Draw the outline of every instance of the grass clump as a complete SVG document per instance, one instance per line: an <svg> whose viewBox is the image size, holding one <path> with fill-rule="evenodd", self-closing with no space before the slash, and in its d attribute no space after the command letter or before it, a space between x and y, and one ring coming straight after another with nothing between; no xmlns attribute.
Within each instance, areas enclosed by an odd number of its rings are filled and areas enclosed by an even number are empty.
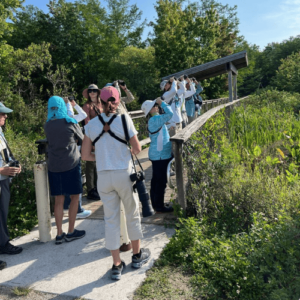
<svg viewBox="0 0 300 300"><path fill-rule="evenodd" d="M32 290L31 288L27 287L16 287L12 289L12 293L16 296L25 296L29 295L29 294Z"/></svg>

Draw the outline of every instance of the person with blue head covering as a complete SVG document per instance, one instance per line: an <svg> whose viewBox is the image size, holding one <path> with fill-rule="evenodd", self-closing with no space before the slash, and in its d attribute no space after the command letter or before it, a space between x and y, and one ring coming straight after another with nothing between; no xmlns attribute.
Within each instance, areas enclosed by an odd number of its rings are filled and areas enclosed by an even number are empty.
<svg viewBox="0 0 300 300"><path fill-rule="evenodd" d="M48 143L48 173L51 195L55 197L55 205L54 212L57 229L56 244L60 244L65 240L69 242L81 238L85 235L85 231L74 229L78 206L79 196L82 192L80 154L77 145L81 143L83 139L83 134L76 120L68 116L66 106L64 100L58 96L52 96L48 102L48 113L47 120L44 127ZM62 231L63 207L64 201L67 194L71 196L71 202L69 210L69 228L67 234Z"/></svg>

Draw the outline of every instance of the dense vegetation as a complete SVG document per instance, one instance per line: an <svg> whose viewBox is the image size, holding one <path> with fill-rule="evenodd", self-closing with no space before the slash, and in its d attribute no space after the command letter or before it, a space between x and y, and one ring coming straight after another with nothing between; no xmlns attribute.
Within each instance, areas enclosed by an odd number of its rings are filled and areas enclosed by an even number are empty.
<svg viewBox="0 0 300 300"><path fill-rule="evenodd" d="M20 160L23 167L22 173L13 180L9 222L11 237L25 234L37 222L32 165L39 159L34 141L44 136L43 127L46 117L46 103L50 95L75 95L78 103L83 104L82 91L88 84L95 83L101 86L116 79L124 79L137 100L128 109L139 109L141 102L159 96L159 78L166 75L241 51L248 50L249 67L239 71L238 82L238 96L254 94L247 102L246 107L239 107L231 114L230 122L225 122L224 111L208 122L202 132L195 134L187 148L191 156L195 153L201 154L193 162L193 171L201 178L190 186L194 192L189 198L188 218L181 218L176 233L144 285L138 292L137 297L153 299L153 291L156 299L167 299L174 287L170 288L163 277L163 268L181 268L190 275L194 293L185 297L191 299L295 299L299 293L299 205L297 199L300 190L299 177L300 151L299 136L300 82L299 78L300 60L300 37L293 37L280 43L271 43L261 51L257 45L249 45L239 33L236 8L221 4L216 0L185 1L181 0L158 0L156 4L157 18L147 23L141 19L141 12L136 5L129 5L129 0L108 0L108 10L97 0L78 0L72 3L62 0L49 1L47 13L33 6L23 7L23 0L0 0L0 101L15 111L9 117L4 130L15 156ZM202 81L204 99L219 98L227 93L226 75ZM145 26L151 26L153 31L146 40L141 40ZM207 136L214 141L206 147L196 145L207 145ZM181 217L183 213L178 207L177 212Z"/></svg>
<svg viewBox="0 0 300 300"><path fill-rule="evenodd" d="M197 182L187 194L190 206L194 207L195 217L180 218L175 235L165 249L156 266L157 270L163 270L165 266L179 267L190 274L193 286L195 299L264 299L268 300L283 299L299 299L300 253L299 237L300 211L298 197L300 190L299 172L300 152L299 142L300 138L299 113L300 95L274 91L264 91L254 95L242 105L234 110L226 127L215 135L210 133L217 132L220 123L225 124L225 110L208 121L201 132L194 133L193 143L189 145L188 154L185 158L186 163L192 162L194 168L188 172ZM154 284L151 274L137 294L137 299L151 299L150 287ZM191 194L201 190L195 204ZM209 136L211 147L201 148ZM161 286L155 281L156 289ZM183 214L179 208L178 215Z"/></svg>

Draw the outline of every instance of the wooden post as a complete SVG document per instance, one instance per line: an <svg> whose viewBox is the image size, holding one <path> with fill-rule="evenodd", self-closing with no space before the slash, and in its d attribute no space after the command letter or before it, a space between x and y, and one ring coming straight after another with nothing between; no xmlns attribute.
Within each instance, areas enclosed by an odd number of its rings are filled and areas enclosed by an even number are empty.
<svg viewBox="0 0 300 300"><path fill-rule="evenodd" d="M187 204L186 205L185 189L184 185L183 168L183 162L182 153L183 143L181 142L176 141L174 142L173 143L174 154L175 160L175 170L176 176L177 192L178 204L184 209L182 210L186 210Z"/></svg>
<svg viewBox="0 0 300 300"><path fill-rule="evenodd" d="M237 100L237 75L234 75L233 78L233 82L234 88L233 95L234 93L233 98L235 100Z"/></svg>
<svg viewBox="0 0 300 300"><path fill-rule="evenodd" d="M231 102L233 101L233 97L232 84L232 72L230 69L228 72L228 80L229 96L229 101Z"/></svg>

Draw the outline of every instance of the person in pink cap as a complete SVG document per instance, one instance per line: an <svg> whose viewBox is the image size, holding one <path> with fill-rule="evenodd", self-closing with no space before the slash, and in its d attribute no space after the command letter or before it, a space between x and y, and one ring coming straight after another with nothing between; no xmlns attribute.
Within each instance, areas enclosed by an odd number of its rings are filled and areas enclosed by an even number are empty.
<svg viewBox="0 0 300 300"><path fill-rule="evenodd" d="M112 279L117 280L121 279L121 274L126 264L120 259L120 204L122 200L125 209L126 221L128 234L131 241L133 253L132 260L132 268L139 268L149 260L150 256L150 251L140 247L140 240L143 236L141 226L138 200L133 194L132 182L129 177L133 170L131 157L131 153L136 155L141 151L141 147L137 137L137 132L131 119L126 113L125 115L131 148L128 147L125 136L122 120L122 116L116 113L120 101L120 97L117 89L111 86L107 86L102 89L100 95L103 111L100 115L89 122L85 127L85 134L82 147L82 159L88 161L96 161L97 172L98 178L97 185L100 196L103 203L105 223L105 238L106 248L110 250L113 258ZM95 153L92 153L92 148L95 144Z"/></svg>
<svg viewBox="0 0 300 300"><path fill-rule="evenodd" d="M102 112L102 108L100 98L100 90L96 84L90 84L83 92L82 94L87 100L83 107L84 112L88 115L86 117L84 120L84 125L88 125L89 121L96 117L96 116ZM86 176L87 198L89 200L100 200L100 198L97 189L97 179L96 166L95 162L88 161L86 164Z"/></svg>

